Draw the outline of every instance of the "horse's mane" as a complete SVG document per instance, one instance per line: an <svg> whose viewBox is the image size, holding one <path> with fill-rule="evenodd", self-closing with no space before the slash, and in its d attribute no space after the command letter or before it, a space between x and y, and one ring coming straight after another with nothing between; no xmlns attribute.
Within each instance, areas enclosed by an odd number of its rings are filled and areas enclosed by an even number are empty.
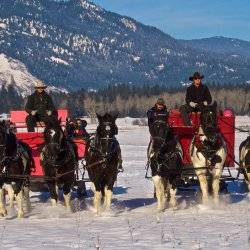
<svg viewBox="0 0 250 250"><path fill-rule="evenodd" d="M17 148L17 140L15 135L10 129L9 131L8 123L5 121L0 121L0 128L3 134L4 133L6 137L6 152L8 156L14 152L16 152Z"/></svg>
<svg viewBox="0 0 250 250"><path fill-rule="evenodd" d="M208 137L213 137L218 131L218 127L217 129L218 124L217 119L217 104L215 101L212 105L205 107L202 111L200 115L200 125L204 134Z"/></svg>
<svg viewBox="0 0 250 250"><path fill-rule="evenodd" d="M48 142L48 136L47 136L49 131L51 130L55 130L57 132L61 132L63 136L62 140L64 141L65 140L66 142L66 136L60 124L60 120L59 119L58 123L54 124L49 124L49 125L45 127L44 132L45 143L47 144Z"/></svg>
<svg viewBox="0 0 250 250"><path fill-rule="evenodd" d="M100 128L101 130L102 125L106 123L110 123L113 127L111 128L115 129L116 127L115 120L116 122L117 116L118 115L113 115L109 113L105 113L103 116L98 114L97 115L98 120L98 124L96 132L97 132L97 137L98 135L101 131Z"/></svg>

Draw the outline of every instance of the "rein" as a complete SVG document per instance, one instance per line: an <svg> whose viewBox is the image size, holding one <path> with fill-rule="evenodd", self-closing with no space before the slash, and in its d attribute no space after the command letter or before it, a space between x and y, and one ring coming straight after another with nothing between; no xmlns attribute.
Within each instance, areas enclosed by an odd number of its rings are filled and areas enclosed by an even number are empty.
<svg viewBox="0 0 250 250"><path fill-rule="evenodd" d="M233 126L227 122L222 119L221 118L221 122L222 122L232 128L240 132L245 133L250 133L250 130L247 130L239 128L240 127Z"/></svg>
<svg viewBox="0 0 250 250"><path fill-rule="evenodd" d="M60 149L60 153L65 152L66 152L65 158L64 156L60 161L56 161L50 160L50 158L48 156L49 152L46 150L48 145L44 147L46 148L42 151L45 157L46 156L47 156L45 162L52 166L57 167L59 167L68 163L72 158L72 154L69 152L71 152L69 146L68 148L64 148ZM48 143L51 145L59 145L59 143Z"/></svg>

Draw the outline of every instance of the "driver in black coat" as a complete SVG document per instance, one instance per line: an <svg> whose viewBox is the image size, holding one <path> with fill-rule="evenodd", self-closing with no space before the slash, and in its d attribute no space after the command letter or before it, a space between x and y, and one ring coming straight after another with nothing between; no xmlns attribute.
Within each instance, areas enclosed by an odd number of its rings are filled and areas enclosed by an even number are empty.
<svg viewBox="0 0 250 250"><path fill-rule="evenodd" d="M159 120L163 121L167 123L168 113L167 106L166 108L165 102L163 98L158 98L158 99L154 106L147 111L148 123L149 131L151 136L153 136L153 126L155 121L159 121ZM151 153L152 149L151 147L152 143L152 139L150 137L150 142L148 148L148 160L149 160Z"/></svg>
<svg viewBox="0 0 250 250"><path fill-rule="evenodd" d="M204 76L199 74L199 72L196 72L188 79L193 82L193 84L187 88L186 95L186 104L181 106L180 110L184 125L187 126L191 126L191 122L189 118L189 113L192 112L201 112L207 106L211 104L212 100L212 98L209 90L207 86L203 84L202 84L201 80L205 77Z"/></svg>
<svg viewBox="0 0 250 250"><path fill-rule="evenodd" d="M155 104L152 108L147 111L148 122L149 130L149 131L152 136L152 128L155 121L158 120L166 121L167 123L168 112L166 107L165 102L163 98L158 98L157 102Z"/></svg>
<svg viewBox="0 0 250 250"><path fill-rule="evenodd" d="M49 124L55 124L57 121L57 116L54 104L53 103L52 99L45 91L45 90L47 86L41 81L37 81L35 88L36 90L32 95L28 96L28 99L26 104L25 109L28 114L27 118L26 116L26 121L28 132L34 132L34 126L35 128L37 122L44 122L46 127Z"/></svg>

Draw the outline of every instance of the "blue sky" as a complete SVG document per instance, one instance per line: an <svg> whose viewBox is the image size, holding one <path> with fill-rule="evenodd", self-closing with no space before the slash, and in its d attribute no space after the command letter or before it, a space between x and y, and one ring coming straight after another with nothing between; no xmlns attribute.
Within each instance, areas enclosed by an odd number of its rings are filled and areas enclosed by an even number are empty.
<svg viewBox="0 0 250 250"><path fill-rule="evenodd" d="M250 41L250 0L91 0L108 10L129 16L145 24L152 25L177 38L189 39L216 36L223 36L237 38Z"/></svg>

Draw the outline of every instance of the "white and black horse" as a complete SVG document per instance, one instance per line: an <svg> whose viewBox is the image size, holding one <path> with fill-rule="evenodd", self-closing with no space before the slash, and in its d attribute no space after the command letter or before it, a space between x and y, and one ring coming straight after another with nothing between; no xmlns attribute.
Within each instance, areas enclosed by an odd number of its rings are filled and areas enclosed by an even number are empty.
<svg viewBox="0 0 250 250"><path fill-rule="evenodd" d="M15 134L9 129L6 122L2 121L0 124L0 216L7 216L7 211L5 205L5 199L4 190L5 188L8 192L10 209L14 209L14 197L16 197L17 205L17 217L21 219L24 215L23 204L24 206L24 199L25 197L27 204L25 205L30 206L29 199L29 176L34 166L31 150L28 145L21 142L17 141Z"/></svg>
<svg viewBox="0 0 250 250"><path fill-rule="evenodd" d="M243 173L246 183L247 183L249 192L250 192L250 136L248 136L248 138L241 143L239 148L240 164L241 170Z"/></svg>
<svg viewBox="0 0 250 250"><path fill-rule="evenodd" d="M212 190L213 199L216 204L219 200L220 179L224 166L227 154L226 145L224 140L221 134L218 130L217 117L217 104L215 103L212 105L204 108L200 115L200 125L196 135L194 137L190 146L190 155L191 159L194 169L199 181L202 194L202 202L207 203L209 199L209 194Z"/></svg>
<svg viewBox="0 0 250 250"><path fill-rule="evenodd" d="M67 209L71 210L70 194L71 188L75 180L75 171L77 163L77 156L75 152L73 143L70 141L68 141L60 125L60 119L57 124L52 124L45 128L44 134L45 144L42 150L40 157L40 161L42 166L44 170L46 182L48 186L51 196L51 200L52 206L56 206L58 199L58 187L62 186L65 203Z"/></svg>
<svg viewBox="0 0 250 250"><path fill-rule="evenodd" d="M101 212L101 203L102 197L104 200L104 210L108 210L110 209L113 191L113 187L118 175L118 166L120 150L117 139L116 140L115 135L119 132L115 123L117 116L113 116L107 113L103 116L97 114L98 122L98 126L96 132L95 138L90 144L86 157L86 164L88 173L90 180L93 184L94 190L94 206L97 213Z"/></svg>
<svg viewBox="0 0 250 250"><path fill-rule="evenodd" d="M152 177L155 189L157 201L157 207L160 212L166 208L166 202L168 199L170 207L176 207L177 203L176 198L177 187L181 177L182 165L182 161L183 153L180 145L173 132L171 127L165 121L157 120L151 127L151 140L148 153L150 165L152 172Z"/></svg>

